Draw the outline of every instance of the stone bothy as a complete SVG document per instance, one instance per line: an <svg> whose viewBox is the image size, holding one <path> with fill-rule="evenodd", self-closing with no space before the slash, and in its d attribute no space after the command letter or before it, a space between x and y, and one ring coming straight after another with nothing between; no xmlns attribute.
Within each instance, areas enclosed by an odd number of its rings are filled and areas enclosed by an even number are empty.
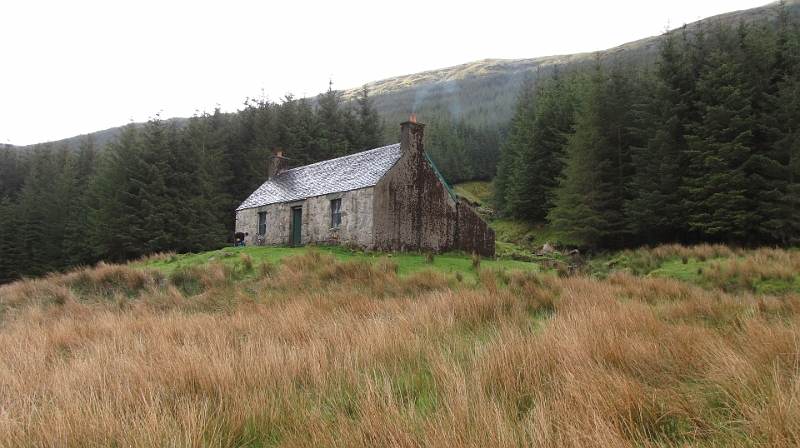
<svg viewBox="0 0 800 448"><path fill-rule="evenodd" d="M383 147L288 170L289 160L280 154L270 157L269 178L236 209L236 231L249 232L247 244L253 245L259 240L268 245L333 244L348 244L371 250L408 252L431 251L438 253L456 250L493 257L495 249L494 230L466 204L458 200L424 151L424 125L416 122L413 115L411 121L401 123L401 143Z"/></svg>

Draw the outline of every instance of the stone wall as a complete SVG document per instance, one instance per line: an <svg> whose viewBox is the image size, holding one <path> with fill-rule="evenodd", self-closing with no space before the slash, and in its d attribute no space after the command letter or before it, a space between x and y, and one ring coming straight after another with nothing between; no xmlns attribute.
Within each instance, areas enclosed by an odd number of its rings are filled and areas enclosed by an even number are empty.
<svg viewBox="0 0 800 448"><path fill-rule="evenodd" d="M423 130L424 125L412 122L403 123L401 145L406 151L397 162L375 186L374 225L374 242L376 250L409 252L420 251L446 252L455 249L456 223L457 216L455 203L424 154Z"/></svg>
<svg viewBox="0 0 800 448"><path fill-rule="evenodd" d="M459 204L458 212L459 230L459 248L466 253L474 253L486 257L493 257L495 253L495 233L493 229L473 210L463 202Z"/></svg>
<svg viewBox="0 0 800 448"><path fill-rule="evenodd" d="M373 243L373 203L374 187L326 195L307 199L303 207L303 224L302 235L303 243L312 242L318 244L329 244L333 245L350 244L365 248L371 248ZM331 201L335 199L341 199L341 223L338 229L331 229Z"/></svg>
<svg viewBox="0 0 800 448"><path fill-rule="evenodd" d="M291 241L291 207L302 206L302 217L301 240L302 244L352 244L364 248L371 248L373 243L373 193L374 189L371 187L363 189L314 197L299 202L275 204L238 211L236 215L236 231L250 232L245 244L252 245L256 244L258 228L258 212L267 211L264 245L288 245ZM334 199L341 199L341 223L338 229L331 229L331 215L330 202Z"/></svg>
<svg viewBox="0 0 800 448"><path fill-rule="evenodd" d="M265 243L270 245L285 244L289 244L289 233L291 216L289 207L284 204L273 204L264 206L236 211L236 219L235 228L237 232L248 232L249 236L246 239L246 245L255 245L258 231L258 213L266 210L266 225Z"/></svg>
<svg viewBox="0 0 800 448"><path fill-rule="evenodd" d="M457 204L445 185L428 160L424 151L424 125L414 122L406 122L401 125L401 147L406 151L400 159L375 186L374 227L375 249L384 251L419 252L433 251L439 253L458 249L492 258L495 252L495 235L493 229L465 204Z"/></svg>

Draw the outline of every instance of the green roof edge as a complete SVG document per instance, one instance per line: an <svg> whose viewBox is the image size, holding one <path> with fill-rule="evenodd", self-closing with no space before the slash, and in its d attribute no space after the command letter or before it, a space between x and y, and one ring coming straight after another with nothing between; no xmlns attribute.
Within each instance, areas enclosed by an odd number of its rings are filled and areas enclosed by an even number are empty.
<svg viewBox="0 0 800 448"><path fill-rule="evenodd" d="M430 164L433 168L441 181L451 196L455 203L459 203L458 199L449 186L431 159L427 152L425 152L425 155Z"/></svg>

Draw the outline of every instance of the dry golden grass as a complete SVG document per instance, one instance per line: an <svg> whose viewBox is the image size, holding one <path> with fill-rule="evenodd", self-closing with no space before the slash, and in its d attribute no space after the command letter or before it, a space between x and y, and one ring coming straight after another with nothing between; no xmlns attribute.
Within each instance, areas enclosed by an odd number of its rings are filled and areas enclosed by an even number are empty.
<svg viewBox="0 0 800 448"><path fill-rule="evenodd" d="M712 284L724 286L724 285L737 284L747 290L751 290L757 281L770 280L776 280L786 282L794 282L800 272L800 252L790 252L774 249L761 249L746 256L719 261L714 261L709 264L709 268L702 272L703 279Z"/></svg>
<svg viewBox="0 0 800 448"><path fill-rule="evenodd" d="M478 286L429 268L401 277L395 262L336 261L328 254L313 251L275 265L262 265L251 279L237 283L235 268L220 264L176 270L168 278L159 272L109 265L0 286L0 446L507 446L797 446L800 442L800 299L797 295L761 296L704 289L669 279L641 278L619 271L603 281L574 275L563 277L477 268ZM681 256L720 258L723 248L655 248ZM762 253L763 263L793 264L778 251ZM743 260L736 275L754 275L764 268Z"/></svg>

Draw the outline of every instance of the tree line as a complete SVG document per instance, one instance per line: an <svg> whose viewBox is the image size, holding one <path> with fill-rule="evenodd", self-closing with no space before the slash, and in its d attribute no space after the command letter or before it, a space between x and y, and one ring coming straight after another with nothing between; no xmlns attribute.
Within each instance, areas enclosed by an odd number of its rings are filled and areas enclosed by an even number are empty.
<svg viewBox="0 0 800 448"><path fill-rule="evenodd" d="M100 148L89 135L76 149L42 143L27 152L6 144L0 148L0 282L12 281L20 276L36 276L78 265L92 264L98 261L125 261L155 252L172 251L183 253L216 249L229 243L233 232L235 208L267 178L269 156L281 150L294 167L382 146L383 142L383 124L366 87L354 102L342 102L341 93L330 88L314 100L287 96L282 103L248 99L237 113L199 113L187 120L164 120L157 115L142 126L130 124L122 128L114 139Z"/></svg>
<svg viewBox="0 0 800 448"><path fill-rule="evenodd" d="M605 61L598 56L593 64L543 70L538 77L524 81L509 122L499 123L476 119L462 110L468 99L423 105L421 120L426 123L426 149L448 183L494 179L494 208L512 218L547 222L569 243L606 249L667 242L722 242L745 245L800 244L800 144L796 135L800 112L800 33L797 21L782 8L778 22L769 24L710 24L666 33L654 64L646 58ZM399 125L386 126L367 87L351 102L331 87L314 99L287 97L280 103L247 99L242 110L229 114L217 110L187 119L162 120L158 115L143 125L126 125L113 140L101 147L89 136L76 148L46 144L23 150L9 145L0 145L0 282L99 261L122 261L161 251L194 252L215 249L228 243L233 230L235 208L267 178L269 156L281 150L296 167L399 141Z"/></svg>
<svg viewBox="0 0 800 448"><path fill-rule="evenodd" d="M604 65L598 57L592 67L581 69L560 69L545 77L526 81L518 98L495 182L495 205L506 214L522 220L546 221L569 243L599 248L614 248L671 242L722 242L740 245L797 245L800 241L800 144L797 127L800 120L800 35L798 24L782 7L777 23L707 24L691 34L685 27L665 34L655 65L618 60Z"/></svg>
<svg viewBox="0 0 800 448"><path fill-rule="evenodd" d="M100 261L119 262L158 252L173 251L182 253L212 250L228 244L234 229L235 208L267 178L269 156L281 151L294 167L355 153L399 141L399 122L389 132L366 86L354 100L348 101L330 85L327 91L313 99L286 96L281 103L249 98L237 113L199 113L188 119L162 119L157 115L145 123L122 126L115 137L100 147L89 134L75 149L67 145L40 144L25 150L8 145L0 146L0 282L7 282L23 276L34 276ZM426 129L427 149L448 183L493 178L500 155L501 132L498 126L475 126L449 115L431 116Z"/></svg>

